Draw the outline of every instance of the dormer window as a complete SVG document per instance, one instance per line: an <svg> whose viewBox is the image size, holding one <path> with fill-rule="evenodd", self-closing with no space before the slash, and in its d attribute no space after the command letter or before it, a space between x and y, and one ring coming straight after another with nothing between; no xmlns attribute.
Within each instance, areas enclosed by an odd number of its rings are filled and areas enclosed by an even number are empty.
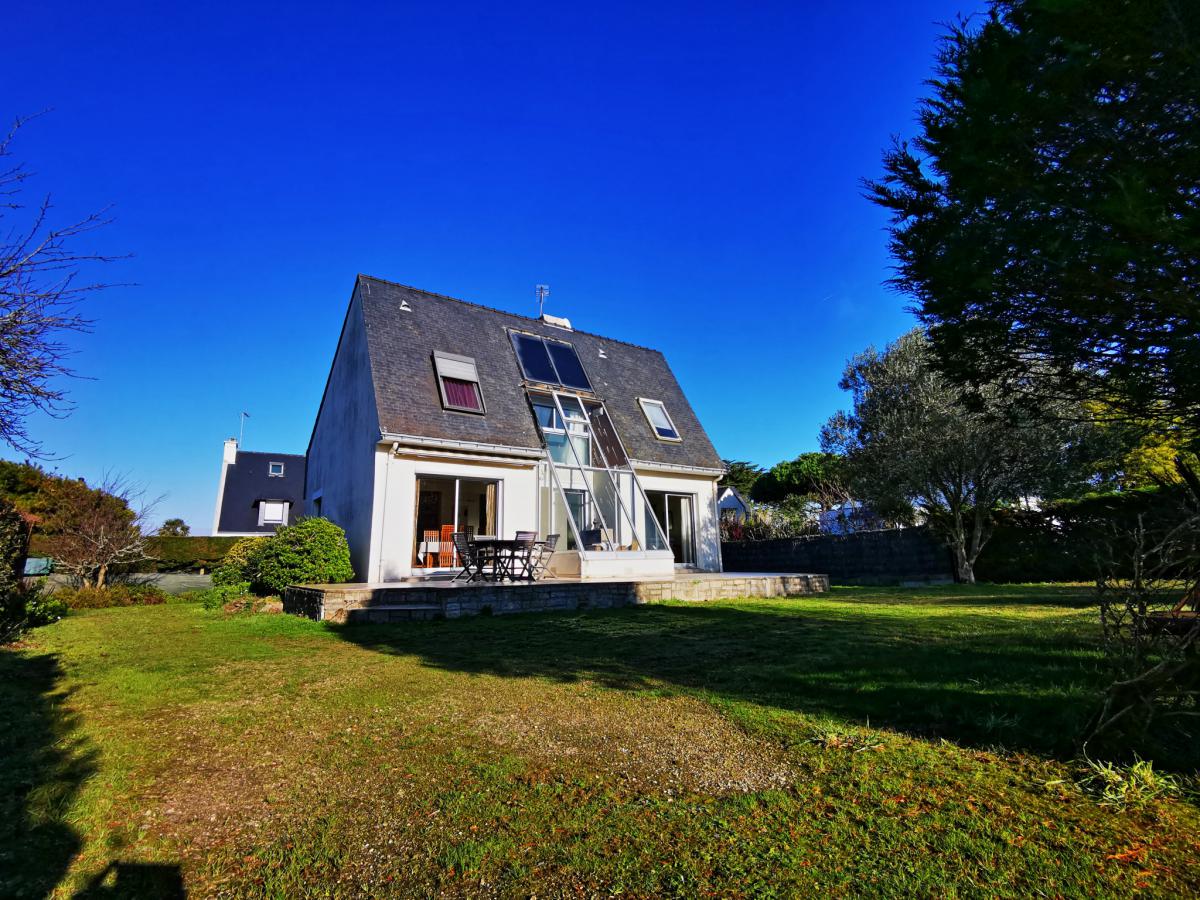
<svg viewBox="0 0 1200 900"><path fill-rule="evenodd" d="M643 398L639 398L639 402L646 417L657 438L666 441L680 441L681 439L662 402L657 400Z"/></svg>
<svg viewBox="0 0 1200 900"><path fill-rule="evenodd" d="M434 352L433 357L443 407L448 410L481 414L485 411L476 365L474 358L441 352Z"/></svg>
<svg viewBox="0 0 1200 900"><path fill-rule="evenodd" d="M290 503L284 501L274 501L264 500L259 502L259 526L273 526L286 525Z"/></svg>
<svg viewBox="0 0 1200 900"><path fill-rule="evenodd" d="M282 462L269 462L268 473L269 477L284 477L285 471L285 464Z"/></svg>

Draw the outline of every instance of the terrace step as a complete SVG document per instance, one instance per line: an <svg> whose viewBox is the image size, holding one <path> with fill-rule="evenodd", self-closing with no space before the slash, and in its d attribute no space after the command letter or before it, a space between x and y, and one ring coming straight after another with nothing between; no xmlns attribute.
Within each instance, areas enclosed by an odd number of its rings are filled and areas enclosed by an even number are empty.
<svg viewBox="0 0 1200 900"><path fill-rule="evenodd" d="M428 620L444 617L444 610L442 604L379 604L344 610L346 623L384 623Z"/></svg>

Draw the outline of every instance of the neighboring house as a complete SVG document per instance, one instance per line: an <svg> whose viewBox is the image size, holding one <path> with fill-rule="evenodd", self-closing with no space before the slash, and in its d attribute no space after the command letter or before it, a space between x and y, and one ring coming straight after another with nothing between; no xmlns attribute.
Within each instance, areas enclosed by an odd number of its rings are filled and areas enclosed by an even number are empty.
<svg viewBox="0 0 1200 900"><path fill-rule="evenodd" d="M293 524L304 511L305 457L301 455L240 450L236 438L225 441L212 534L218 536L236 536L270 534L283 525Z"/></svg>
<svg viewBox="0 0 1200 900"><path fill-rule="evenodd" d="M751 512L750 504L737 488L731 485L717 485L717 503L718 513L722 521L732 521L740 523L745 522Z"/></svg>
<svg viewBox="0 0 1200 900"><path fill-rule="evenodd" d="M849 500L819 514L818 520L821 533L839 535L850 534L863 531L878 530L884 526L875 512L858 501Z"/></svg>
<svg viewBox="0 0 1200 900"><path fill-rule="evenodd" d="M724 466L660 352L573 329L568 321L550 316L534 319L360 275L354 288L307 453L306 512L331 519L345 528L359 581L385 582L452 568L453 559L437 551L440 536L459 529L510 538L521 529L558 537L552 570L560 576L591 577L672 574L676 565L718 572L721 558L714 495Z"/></svg>

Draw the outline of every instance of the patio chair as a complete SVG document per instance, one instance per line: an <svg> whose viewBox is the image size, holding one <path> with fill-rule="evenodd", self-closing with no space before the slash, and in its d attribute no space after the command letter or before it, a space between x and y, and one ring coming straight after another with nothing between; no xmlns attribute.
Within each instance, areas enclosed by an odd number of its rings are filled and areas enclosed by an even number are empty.
<svg viewBox="0 0 1200 900"><path fill-rule="evenodd" d="M449 567L455 565L454 552L454 545L453 541L454 529L454 525L441 525L440 548L438 563L439 567Z"/></svg>
<svg viewBox="0 0 1200 900"><path fill-rule="evenodd" d="M547 574L550 561L555 551L560 535L551 533L544 541L536 542L529 557L526 568L526 576L532 581L540 580Z"/></svg>
<svg viewBox="0 0 1200 900"><path fill-rule="evenodd" d="M453 532L452 537L452 542L462 566L461 571L454 576L453 581L463 579L469 582L477 580L487 580L487 574L484 567L485 560L472 536L464 532Z"/></svg>
<svg viewBox="0 0 1200 900"><path fill-rule="evenodd" d="M516 543L506 564L505 575L515 579L530 578L530 562L537 545L537 533L532 531L517 531L516 536Z"/></svg>
<svg viewBox="0 0 1200 900"><path fill-rule="evenodd" d="M439 530L424 530L420 550L419 559L419 563L422 567L431 568L436 565L436 558L440 550L440 537Z"/></svg>

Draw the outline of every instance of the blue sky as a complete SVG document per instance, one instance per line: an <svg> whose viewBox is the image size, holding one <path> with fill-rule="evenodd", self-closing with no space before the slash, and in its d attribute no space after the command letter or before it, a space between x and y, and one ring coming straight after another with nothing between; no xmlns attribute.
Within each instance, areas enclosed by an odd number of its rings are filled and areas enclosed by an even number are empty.
<svg viewBox="0 0 1200 900"><path fill-rule="evenodd" d="M88 246L133 257L107 267L102 277L134 286L113 288L87 303L95 331L74 341L73 415L30 422L62 472L90 478L121 472L164 498L157 517L183 516L198 534L210 529L222 441L237 432L239 411L250 411L244 447L303 453L357 271L522 313L536 315L535 283L552 285L547 311L570 317L579 328L663 349L721 455L767 465L815 447L820 424L846 400L836 386L845 358L869 344L888 342L913 324L902 299L881 285L888 274L884 215L862 199L859 178L879 174L881 152L893 134L910 135L941 24L982 5L961 0L891 2L754 4L321 4L25 4L20 35L0 57L5 118L52 109L23 130L14 150L37 174L30 193L50 191L62 220L112 204L115 221Z"/></svg>

